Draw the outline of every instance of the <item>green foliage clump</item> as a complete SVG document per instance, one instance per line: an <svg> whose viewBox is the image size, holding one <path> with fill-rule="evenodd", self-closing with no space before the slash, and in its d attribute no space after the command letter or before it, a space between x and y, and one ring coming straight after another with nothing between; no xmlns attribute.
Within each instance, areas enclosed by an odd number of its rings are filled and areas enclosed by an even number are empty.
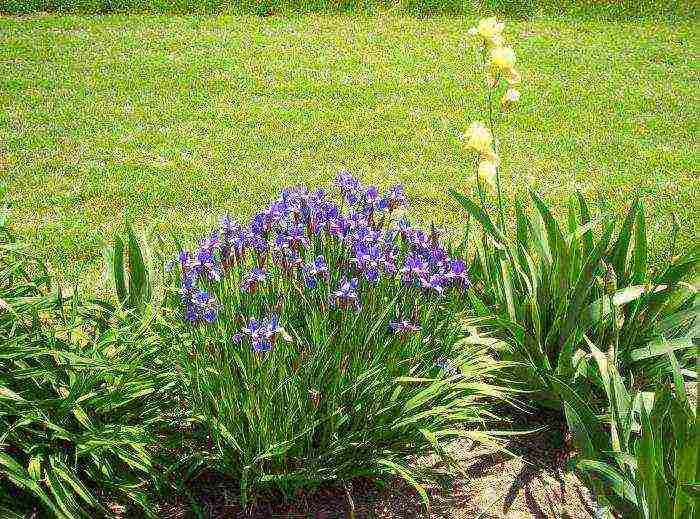
<svg viewBox="0 0 700 519"><path fill-rule="evenodd" d="M590 343L591 354L595 359L597 370L591 374L591 380L604 390L606 398L605 414L600 414L592 403L581 398L565 382L557 381L562 390L567 421L582 453L570 462L571 466L585 477L595 491L607 517L612 517L612 511L632 519L658 519L695 517L697 513L700 475L700 425L697 419L697 391L695 405L689 398L682 373L674 353L670 350L665 356L671 372L658 380L653 391L630 390L634 385L634 377L626 386L613 359Z"/></svg>
<svg viewBox="0 0 700 519"><path fill-rule="evenodd" d="M535 402L559 408L562 401L550 381L553 376L566 380L586 377L589 360L583 353L587 338L606 345L619 361L625 374L634 370L642 380L652 380L668 365L657 358L670 350L678 350L684 369L694 368L695 350L692 338L698 327L698 299L694 288L688 282L698 265L698 250L686 255L657 273L647 272L645 224L641 204L634 203L617 236L613 239L614 222L605 214L592 218L583 196L577 195L571 202L567 230L562 230L545 204L532 192L537 212L529 218L516 201L516 236L512 239L506 236L480 207L462 194L453 194L485 229L485 236L478 246L471 274L483 283L484 288L474 306L475 312L503 343L503 354L522 366L518 377L529 389L536 392ZM603 226L599 236L594 235L595 226Z"/></svg>
<svg viewBox="0 0 700 519"><path fill-rule="evenodd" d="M0 223L0 513L15 517L23 511L16 504L37 502L53 516L61 518L88 517L106 513L101 497L108 495L119 502L150 510L146 489L157 473L151 449L164 427L168 403L176 391L150 320L123 314L104 301L83 301L77 294L70 296L54 285L43 263L34 257L28 248L16 240L2 216Z"/></svg>

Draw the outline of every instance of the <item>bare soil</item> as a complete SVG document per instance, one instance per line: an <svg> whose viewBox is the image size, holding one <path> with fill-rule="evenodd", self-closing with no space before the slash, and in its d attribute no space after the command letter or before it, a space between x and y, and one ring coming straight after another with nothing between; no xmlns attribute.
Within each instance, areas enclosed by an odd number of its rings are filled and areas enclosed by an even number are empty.
<svg viewBox="0 0 700 519"><path fill-rule="evenodd" d="M531 430L544 425L544 430L510 440L506 447L514 456L498 452L485 453L468 441L453 442L448 448L459 461L462 475L427 488L431 503L430 512L425 510L418 495L411 486L398 479L380 488L376 482L362 479L353 481L352 488L327 487L312 493L299 493L291 501L260 503L246 512L237 505L237 487L235 483L206 476L197 481L195 494L200 513L206 518L305 518L324 519L339 518L376 519L425 518L493 519L555 518L560 519L580 519L594 517L594 505L588 490L565 466L568 458L573 454L563 426L544 418L538 422L530 419L526 425ZM161 517L168 519L178 519L197 516L190 502L182 498L161 507ZM436 459L422 459L415 462L427 466L434 466Z"/></svg>

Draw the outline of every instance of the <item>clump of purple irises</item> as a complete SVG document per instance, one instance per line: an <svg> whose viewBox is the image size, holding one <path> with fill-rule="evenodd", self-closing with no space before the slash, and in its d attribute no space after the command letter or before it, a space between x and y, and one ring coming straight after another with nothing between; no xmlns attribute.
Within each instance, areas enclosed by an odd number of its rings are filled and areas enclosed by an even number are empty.
<svg viewBox="0 0 700 519"><path fill-rule="evenodd" d="M185 318L192 323L214 323L222 306L212 295L223 281L240 291L240 298L253 298L270 287L291 286L294 290L277 296L289 298L308 292L322 291L321 305L325 311L362 312L364 299L374 290L400 287L415 291L415 300L445 297L450 291L466 289L470 284L465 261L450 256L435 228L426 232L396 214L409 204L403 186L397 185L382 193L374 186L364 187L357 178L344 171L339 174L335 187L341 193L338 202L321 189L311 191L302 187L288 188L264 210L255 215L246 226L227 216L223 218L219 229L200 242L194 252L183 251L171 267L179 265L182 300ZM280 325L280 317L276 311L249 320L235 337L239 342L247 337L255 351L267 351L273 348ZM410 317L397 315L388 329L402 339L422 331L417 312Z"/></svg>

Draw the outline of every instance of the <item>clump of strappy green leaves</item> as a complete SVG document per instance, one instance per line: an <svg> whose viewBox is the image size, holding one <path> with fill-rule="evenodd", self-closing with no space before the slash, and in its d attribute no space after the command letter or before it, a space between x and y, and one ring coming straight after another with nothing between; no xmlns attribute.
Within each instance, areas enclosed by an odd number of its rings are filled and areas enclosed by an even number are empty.
<svg viewBox="0 0 700 519"><path fill-rule="evenodd" d="M700 303L697 292L698 249L674 259L655 271L648 266L645 218L641 202L635 201L616 234L614 219L604 213L592 219L585 199L577 194L571 201L567 227L562 229L543 202L532 192L535 214L527 216L519 202L515 203L516 231L513 237L491 220L486 210L462 194L452 193L483 229L469 274L482 290L472 292L475 321L504 358L514 362L517 386L528 391L532 405L561 409L581 455L571 463L595 492L606 518L620 513L624 517L650 519L693 517L697 510L699 473L697 412L686 394L685 383L697 383L698 338L700 334Z"/></svg>
<svg viewBox="0 0 700 519"><path fill-rule="evenodd" d="M590 342L590 352L596 363L589 378L606 397L605 413L601 414L593 402L582 399L570 385L560 381L554 381L562 396L566 419L580 449L580 455L571 461L571 466L584 476L597 495L604 517L613 517L613 511L625 518L636 519L678 519L695 517L698 512L699 478L700 427L697 418L697 389L694 404L688 394L682 371L673 351L669 351L663 356L668 362L669 372L664 372L656 382L654 391L644 391L636 388L633 375L626 384L618 369L619 359L603 352Z"/></svg>
<svg viewBox="0 0 700 519"><path fill-rule="evenodd" d="M452 193L485 231L476 244L476 252L470 271L475 283L481 283L483 288L473 302L474 312L502 342L503 354L521 363L520 377L530 390L537 391L536 401L542 405L559 406L560 398L551 382L552 376L569 381L585 377L590 358L586 353L584 336L614 352L624 374L635 372L641 383L669 370L664 354L675 350L685 376L694 373L695 350L690 331L697 328L698 306L693 278L698 266L698 248L655 271L648 264L645 221L641 201L633 204L616 234L614 218L605 213L592 217L585 199L579 194L571 200L566 229L561 227L545 204L535 193L531 194L535 209L534 214L526 214L519 201L515 202L516 233L510 237L483 209L463 194Z"/></svg>
<svg viewBox="0 0 700 519"><path fill-rule="evenodd" d="M22 506L40 507L52 516L62 518L93 517L105 514L106 495L113 501L135 505L145 512L150 509L145 489L155 472L150 447L159 441L158 433L164 426L165 395L174 393L173 379L164 367L149 317L126 313L104 301L84 301L77 295L69 295L54 283L43 263L11 233L3 214L0 223L0 514L4 517L24 517Z"/></svg>

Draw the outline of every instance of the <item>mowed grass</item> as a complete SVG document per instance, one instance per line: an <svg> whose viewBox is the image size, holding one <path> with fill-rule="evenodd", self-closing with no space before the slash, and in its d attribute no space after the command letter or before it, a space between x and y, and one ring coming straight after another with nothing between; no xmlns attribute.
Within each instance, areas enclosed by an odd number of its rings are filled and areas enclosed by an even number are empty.
<svg viewBox="0 0 700 519"><path fill-rule="evenodd" d="M204 16L38 16L0 19L0 171L17 225L46 255L61 276L72 280L82 271L98 272L100 246L128 221L152 234L204 232L226 210L248 216L286 184L328 184L343 167L380 186L405 182L418 216L453 229L463 225L463 215L447 194L448 188L465 188L474 174L474 158L462 149L458 136L472 120L485 119L482 81L473 50L466 45L466 31L475 20L464 18L359 17L311 15L299 18ZM698 20L613 22L549 17L531 21L508 21L508 36L514 43L523 77L521 106L499 124L506 190L509 198L532 187L564 213L569 194L576 189L620 215L638 193L647 204L653 255L658 262L667 258L672 212L680 221L679 245L687 246L696 240L698 176Z"/></svg>

